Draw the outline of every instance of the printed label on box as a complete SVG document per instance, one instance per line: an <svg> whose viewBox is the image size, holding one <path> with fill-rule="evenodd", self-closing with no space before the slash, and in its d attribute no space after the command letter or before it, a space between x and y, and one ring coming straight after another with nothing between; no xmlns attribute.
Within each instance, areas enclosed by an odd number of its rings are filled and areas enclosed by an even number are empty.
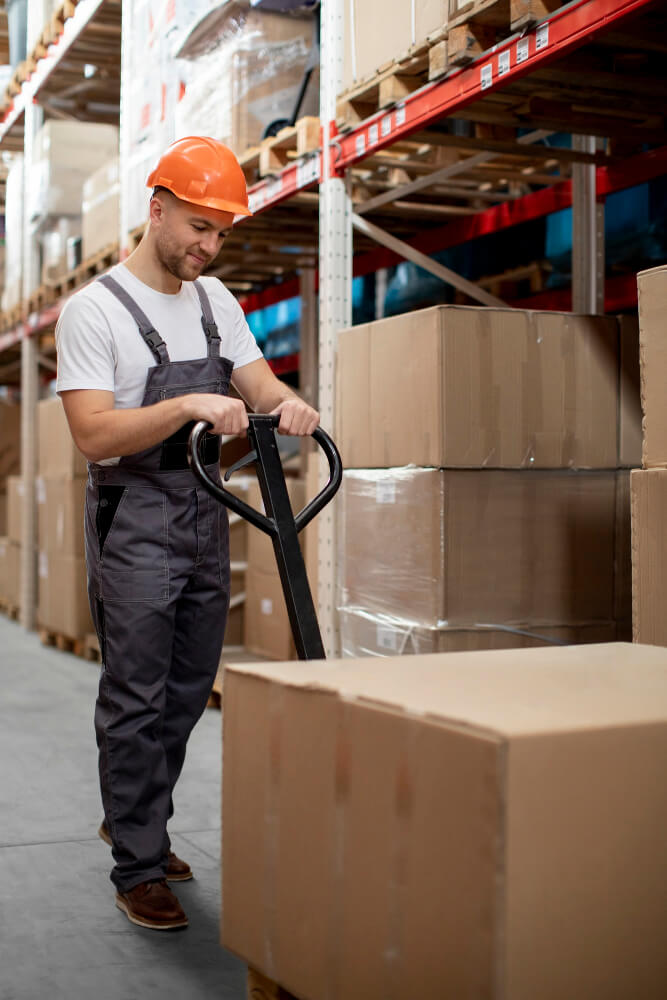
<svg viewBox="0 0 667 1000"><path fill-rule="evenodd" d="M381 480L376 483L376 502L379 504L391 504L395 503L396 497L396 484L392 481L383 481Z"/></svg>
<svg viewBox="0 0 667 1000"><path fill-rule="evenodd" d="M264 598L261 601L260 609L261 607L261 613L265 615L271 615L273 611L273 601L269 598Z"/></svg>
<svg viewBox="0 0 667 1000"><path fill-rule="evenodd" d="M376 628L376 643L379 648L397 651L397 634L396 630L388 626L378 624Z"/></svg>

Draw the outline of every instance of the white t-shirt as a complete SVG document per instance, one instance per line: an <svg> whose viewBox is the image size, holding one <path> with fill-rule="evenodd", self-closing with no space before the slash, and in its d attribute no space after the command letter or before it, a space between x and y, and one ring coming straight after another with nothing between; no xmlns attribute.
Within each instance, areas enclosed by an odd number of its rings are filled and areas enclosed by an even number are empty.
<svg viewBox="0 0 667 1000"><path fill-rule="evenodd" d="M110 290L98 281L93 281L69 299L61 312L56 329L56 340L58 367L56 388L58 393L69 390L84 389L106 390L115 393L115 408L141 407L148 370L156 365L155 357L143 340L133 317ZM207 357L207 344L201 321L201 307L193 282L183 282L177 294L160 293L142 282L121 263L108 272L134 299L164 340L171 362ZM262 354L250 330L239 303L216 277L199 278L207 292L221 339L220 354L239 368L260 358ZM116 463L119 459L112 459L102 464Z"/></svg>

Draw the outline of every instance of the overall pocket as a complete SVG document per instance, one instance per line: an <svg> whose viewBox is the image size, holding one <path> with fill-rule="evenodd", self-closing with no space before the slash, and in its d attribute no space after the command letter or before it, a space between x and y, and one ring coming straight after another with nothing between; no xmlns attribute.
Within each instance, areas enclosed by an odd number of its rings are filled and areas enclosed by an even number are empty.
<svg viewBox="0 0 667 1000"><path fill-rule="evenodd" d="M102 510L102 525L107 527L100 559L100 598L106 602L167 601L169 597L169 577L167 553L168 528L167 523L167 498L163 491L150 487L120 487L123 492L116 506L114 516L106 526L108 505L97 509Z"/></svg>

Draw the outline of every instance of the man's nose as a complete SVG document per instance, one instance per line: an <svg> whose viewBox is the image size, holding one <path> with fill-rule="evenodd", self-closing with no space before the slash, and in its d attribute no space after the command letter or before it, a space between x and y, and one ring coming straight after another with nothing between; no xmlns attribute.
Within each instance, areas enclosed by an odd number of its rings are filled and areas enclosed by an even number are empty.
<svg viewBox="0 0 667 1000"><path fill-rule="evenodd" d="M216 233L211 231L201 235L200 245L205 252L210 256L214 256L216 255L221 244L221 237Z"/></svg>

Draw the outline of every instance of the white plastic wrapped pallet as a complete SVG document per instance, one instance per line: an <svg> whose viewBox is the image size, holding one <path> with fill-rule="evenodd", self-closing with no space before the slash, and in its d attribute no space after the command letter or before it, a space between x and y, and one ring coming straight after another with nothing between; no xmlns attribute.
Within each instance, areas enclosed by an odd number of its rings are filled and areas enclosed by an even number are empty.
<svg viewBox="0 0 667 1000"><path fill-rule="evenodd" d="M22 213L23 201L23 156L19 154L13 158L6 181L5 228L5 285L2 297L2 310L7 311L18 305L22 298L23 219Z"/></svg>

